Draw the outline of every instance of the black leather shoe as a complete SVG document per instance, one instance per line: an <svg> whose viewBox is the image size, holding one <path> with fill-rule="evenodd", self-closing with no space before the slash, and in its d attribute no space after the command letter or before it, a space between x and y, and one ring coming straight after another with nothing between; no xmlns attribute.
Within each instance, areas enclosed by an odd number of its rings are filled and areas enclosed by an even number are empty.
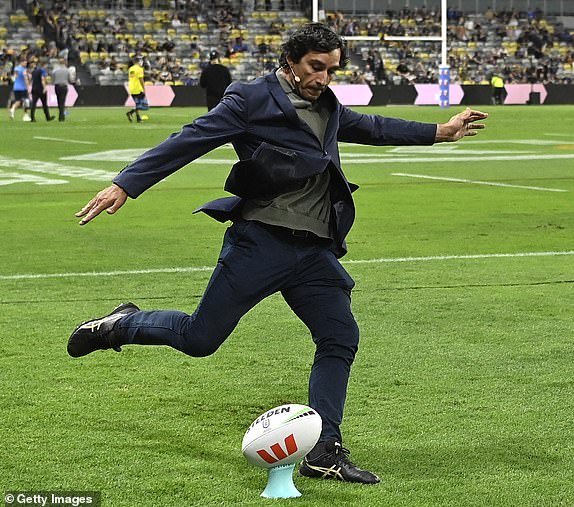
<svg viewBox="0 0 574 507"><path fill-rule="evenodd" d="M129 122L133 122L133 116L132 118L133 112L127 112L126 115L129 121Z"/></svg>
<svg viewBox="0 0 574 507"><path fill-rule="evenodd" d="M375 484L380 482L379 477L371 472L362 469L353 464L348 457L349 451L343 447L339 441L333 440L328 441L319 442L310 453L305 456L299 468L300 475L308 477L327 479L332 478L343 481L349 482L369 484Z"/></svg>
<svg viewBox="0 0 574 507"><path fill-rule="evenodd" d="M96 350L113 349L119 353L121 350L120 346L114 343L112 332L115 324L122 318L129 314L139 311L139 309L134 303L125 303L115 308L111 313L101 318L90 320L83 323L74 330L69 339L67 347L68 354L73 357L82 357Z"/></svg>

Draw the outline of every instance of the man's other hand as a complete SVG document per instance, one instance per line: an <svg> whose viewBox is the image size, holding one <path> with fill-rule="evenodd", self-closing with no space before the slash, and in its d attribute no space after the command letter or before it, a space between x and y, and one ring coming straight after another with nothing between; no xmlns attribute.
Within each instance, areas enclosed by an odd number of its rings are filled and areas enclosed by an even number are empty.
<svg viewBox="0 0 574 507"><path fill-rule="evenodd" d="M442 124L438 124L435 138L435 142L450 142L457 141L466 136L474 136L478 134L477 130L484 129L486 125L474 122L488 118L488 114L480 111L467 108L466 110L450 118L449 122Z"/></svg>

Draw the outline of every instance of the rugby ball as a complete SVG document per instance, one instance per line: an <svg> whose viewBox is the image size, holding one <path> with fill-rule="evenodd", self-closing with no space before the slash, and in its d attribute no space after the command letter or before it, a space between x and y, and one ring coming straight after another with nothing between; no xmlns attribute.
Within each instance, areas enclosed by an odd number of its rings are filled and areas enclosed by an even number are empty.
<svg viewBox="0 0 574 507"><path fill-rule="evenodd" d="M268 410L255 419L245 433L242 444L242 451L248 462L254 465L264 468L270 468L297 463L315 446L321 434L322 422L320 415L313 409L305 405L295 404L286 404Z"/></svg>

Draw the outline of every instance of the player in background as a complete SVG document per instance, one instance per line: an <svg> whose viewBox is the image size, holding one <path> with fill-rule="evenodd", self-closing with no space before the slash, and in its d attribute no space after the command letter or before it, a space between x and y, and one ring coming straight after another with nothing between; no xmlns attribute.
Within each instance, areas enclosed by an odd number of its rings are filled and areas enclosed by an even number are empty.
<svg viewBox="0 0 574 507"><path fill-rule="evenodd" d="M137 56L132 66L129 67L128 72L128 82L129 92L133 99L136 106L125 114L130 122L133 122L133 116L135 113L136 120L139 124L143 121L140 112L143 108L142 106L146 98L145 93L143 58L142 56Z"/></svg>
<svg viewBox="0 0 574 507"><path fill-rule="evenodd" d="M31 121L31 119L27 112L29 105L29 94L31 87L30 77L28 73L28 64L26 59L23 55L20 59L19 64L14 68L13 75L13 84L14 102L10 108L10 119L15 120L15 111L22 106L24 110L23 121Z"/></svg>
<svg viewBox="0 0 574 507"><path fill-rule="evenodd" d="M38 100L39 100L42 106L45 117L47 121L51 121L56 118L50 114L48 105L47 92L47 81L48 73L42 61L40 61L33 64L33 69L31 75L31 93L32 97L31 104L31 121L36 122L35 114Z"/></svg>

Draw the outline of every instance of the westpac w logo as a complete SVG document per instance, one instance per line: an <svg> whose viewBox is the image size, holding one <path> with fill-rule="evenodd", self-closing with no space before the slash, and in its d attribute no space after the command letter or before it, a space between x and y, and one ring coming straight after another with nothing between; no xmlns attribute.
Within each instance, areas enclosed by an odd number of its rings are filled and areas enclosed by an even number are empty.
<svg viewBox="0 0 574 507"><path fill-rule="evenodd" d="M280 460L284 459L293 454L298 450L294 435L291 434L284 439L285 451L278 442L272 445L271 445L270 449L273 454L272 456L266 449L257 450L257 454L265 461L270 464L275 463Z"/></svg>

